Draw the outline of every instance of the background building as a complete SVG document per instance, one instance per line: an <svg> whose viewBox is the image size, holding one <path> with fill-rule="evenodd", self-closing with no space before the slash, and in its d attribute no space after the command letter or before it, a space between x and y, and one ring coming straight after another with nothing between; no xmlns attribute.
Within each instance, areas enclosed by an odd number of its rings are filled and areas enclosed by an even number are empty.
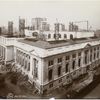
<svg viewBox="0 0 100 100"><path fill-rule="evenodd" d="M50 29L50 23L49 25L46 21L42 21L41 23L41 27L40 30L43 31L49 31Z"/></svg>
<svg viewBox="0 0 100 100"><path fill-rule="evenodd" d="M14 22L10 21L8 23L8 33L9 35L13 35L13 23Z"/></svg>
<svg viewBox="0 0 100 100"><path fill-rule="evenodd" d="M74 22L70 22L69 25L69 31L78 31L78 26L74 24L72 23Z"/></svg>
<svg viewBox="0 0 100 100"><path fill-rule="evenodd" d="M47 23L47 19L46 18L42 18L36 17L37 18L32 18L32 29L35 30L48 31L49 31L49 26L51 26Z"/></svg>
<svg viewBox="0 0 100 100"><path fill-rule="evenodd" d="M23 19L19 18L19 36L21 37L25 36L25 19Z"/></svg>

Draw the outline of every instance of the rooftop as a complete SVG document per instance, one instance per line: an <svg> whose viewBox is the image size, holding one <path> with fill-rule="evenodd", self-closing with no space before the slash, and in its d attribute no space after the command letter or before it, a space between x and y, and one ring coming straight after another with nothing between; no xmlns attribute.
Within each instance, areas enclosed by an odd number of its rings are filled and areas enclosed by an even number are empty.
<svg viewBox="0 0 100 100"><path fill-rule="evenodd" d="M100 38L94 37L90 37L92 38L83 38L79 39L67 40L62 40L50 41L38 40L34 40L30 39L32 40L26 39L22 39L18 40L18 41L29 45L34 46L45 49L49 49L59 47L71 45L76 44L83 43L91 41L99 40Z"/></svg>

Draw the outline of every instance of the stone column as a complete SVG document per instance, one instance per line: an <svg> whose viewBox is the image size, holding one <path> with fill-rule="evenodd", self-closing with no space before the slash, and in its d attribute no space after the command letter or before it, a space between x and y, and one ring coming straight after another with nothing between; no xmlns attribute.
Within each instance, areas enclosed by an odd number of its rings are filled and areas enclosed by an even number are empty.
<svg viewBox="0 0 100 100"><path fill-rule="evenodd" d="M81 55L81 62L82 72L83 75L84 71L84 64L85 66L84 62L85 64L84 56L85 58L84 51L85 50L82 50Z"/></svg>
<svg viewBox="0 0 100 100"><path fill-rule="evenodd" d="M62 74L62 75L66 73L65 72L66 60L65 61L66 56L63 56L62 59L62 72L61 70Z"/></svg>
<svg viewBox="0 0 100 100"><path fill-rule="evenodd" d="M58 77L57 72L57 67L58 69L57 62L57 58L54 58L54 64L53 71L53 75L54 79Z"/></svg>
<svg viewBox="0 0 100 100"><path fill-rule="evenodd" d="M94 63L94 47L92 50L92 60Z"/></svg>
<svg viewBox="0 0 100 100"><path fill-rule="evenodd" d="M72 58L72 54L70 54L70 59L69 63L70 73L73 69L72 68L72 63L73 59Z"/></svg>
<svg viewBox="0 0 100 100"><path fill-rule="evenodd" d="M89 48L88 55L88 61L90 65L90 50Z"/></svg>
<svg viewBox="0 0 100 100"><path fill-rule="evenodd" d="M76 61L75 66L76 70L79 66L78 65L79 55L78 57L78 52L76 52L76 58L75 63Z"/></svg>

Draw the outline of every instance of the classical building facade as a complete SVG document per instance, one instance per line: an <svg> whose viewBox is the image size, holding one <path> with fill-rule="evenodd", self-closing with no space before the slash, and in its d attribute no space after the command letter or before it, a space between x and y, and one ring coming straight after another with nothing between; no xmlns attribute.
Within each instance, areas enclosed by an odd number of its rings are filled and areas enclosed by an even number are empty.
<svg viewBox="0 0 100 100"><path fill-rule="evenodd" d="M30 37L32 37L34 33L40 34L44 34L46 40L49 41L62 40L66 40L75 39L79 38L77 39L84 38L94 37L94 32L84 32L84 31L82 32L76 31L77 32L73 31L75 32L67 31L61 31L57 33L59 34L57 34L53 31L43 31L43 32L35 30L36 31L32 30L25 29L25 36Z"/></svg>
<svg viewBox="0 0 100 100"><path fill-rule="evenodd" d="M59 43L56 41L49 41L36 40L20 39L14 39L2 37L0 37L0 52L1 56L0 56L4 61L6 65L7 63L5 62L9 61L12 63L11 61L15 62L16 69L20 70L22 73L23 74L28 75L29 79L30 82L38 89L40 93L49 92L61 86L70 84L73 81L81 75L88 73L89 71L93 71L96 67L99 67L100 63L100 39L98 38L87 38L78 40L68 41L59 41Z"/></svg>

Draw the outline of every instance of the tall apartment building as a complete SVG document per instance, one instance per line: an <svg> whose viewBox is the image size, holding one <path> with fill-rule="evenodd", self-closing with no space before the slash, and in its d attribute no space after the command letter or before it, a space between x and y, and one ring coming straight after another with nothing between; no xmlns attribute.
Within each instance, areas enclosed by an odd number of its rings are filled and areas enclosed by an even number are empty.
<svg viewBox="0 0 100 100"><path fill-rule="evenodd" d="M13 23L14 22L10 21L8 23L8 35L11 35L12 37L13 33Z"/></svg>
<svg viewBox="0 0 100 100"><path fill-rule="evenodd" d="M56 30L60 32L62 31L66 31L65 26L65 24L59 23L55 23L54 26L55 24L55 29L53 30Z"/></svg>
<svg viewBox="0 0 100 100"><path fill-rule="evenodd" d="M25 36L25 19L23 19L19 18L19 36L21 37Z"/></svg>
<svg viewBox="0 0 100 100"><path fill-rule="evenodd" d="M35 30L48 31L50 30L50 26L47 22L47 19L46 18L42 18L36 17L38 18L32 18L32 29Z"/></svg>
<svg viewBox="0 0 100 100"><path fill-rule="evenodd" d="M3 34L8 34L8 30L5 26L1 26L2 35Z"/></svg>
<svg viewBox="0 0 100 100"><path fill-rule="evenodd" d="M69 25L69 31L78 31L78 26L74 24L72 23L74 22L70 22Z"/></svg>
<svg viewBox="0 0 100 100"><path fill-rule="evenodd" d="M41 29L40 27L41 31L50 31L50 23L49 25L46 21L42 21L41 24Z"/></svg>

